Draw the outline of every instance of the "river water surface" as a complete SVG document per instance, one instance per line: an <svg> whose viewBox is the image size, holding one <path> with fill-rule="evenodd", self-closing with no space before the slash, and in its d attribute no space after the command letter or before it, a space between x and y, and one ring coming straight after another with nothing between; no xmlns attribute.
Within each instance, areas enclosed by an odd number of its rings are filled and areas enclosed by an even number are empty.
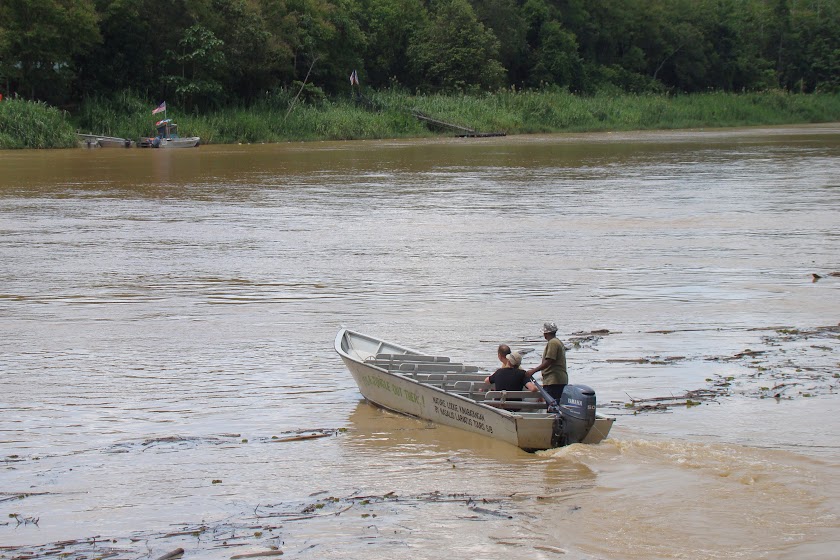
<svg viewBox="0 0 840 560"><path fill-rule="evenodd" d="M196 150L85 150L0 152L0 557L69 553L93 557L155 558L179 546L192 558L224 558L278 547L292 558L604 558L834 558L840 542L840 330L840 224L840 124L789 128L247 146L204 146ZM493 368L498 342L540 348L540 325L555 320L567 345L570 377L596 388L601 412L618 416L609 441L531 454L492 440L382 411L366 404L331 346L341 325L418 349ZM696 390L714 391L701 405L648 411L633 405Z"/></svg>

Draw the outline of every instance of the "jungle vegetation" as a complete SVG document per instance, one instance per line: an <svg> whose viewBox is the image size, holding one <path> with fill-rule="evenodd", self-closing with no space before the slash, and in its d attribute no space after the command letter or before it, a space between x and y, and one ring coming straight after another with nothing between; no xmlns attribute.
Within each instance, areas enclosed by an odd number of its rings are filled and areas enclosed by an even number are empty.
<svg viewBox="0 0 840 560"><path fill-rule="evenodd" d="M130 138L149 135L154 118L149 114L162 100L175 111L181 128L209 143L423 136L435 133L410 116L415 110L485 131L514 133L786 124L840 120L840 0L0 0L0 142L0 148L75 146L73 130ZM361 85L351 86L349 76L355 70Z"/></svg>
<svg viewBox="0 0 840 560"><path fill-rule="evenodd" d="M3 0L0 4L0 93L71 109L92 96L109 97L128 90L156 104L164 100L192 112L257 102L282 90L298 91L304 84L304 101L350 92L349 72L356 69L363 89L397 89L410 94L457 93L550 88L585 95L607 92L652 93L739 92L777 89L800 93L840 91L840 0L168 0Z"/></svg>

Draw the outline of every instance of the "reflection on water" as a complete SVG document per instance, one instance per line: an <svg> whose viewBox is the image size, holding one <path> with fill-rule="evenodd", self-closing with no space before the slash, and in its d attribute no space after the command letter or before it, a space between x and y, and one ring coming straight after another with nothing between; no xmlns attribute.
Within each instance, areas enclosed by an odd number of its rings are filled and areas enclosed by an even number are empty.
<svg viewBox="0 0 840 560"><path fill-rule="evenodd" d="M163 554L175 540L154 540L177 525L224 523L254 524L259 507L305 508L319 491L338 497L349 513L300 520L269 532L302 557L390 556L400 548L421 559L445 552L475 556L552 557L563 551L597 558L776 557L820 554L838 535L837 467L840 427L832 420L839 386L832 376L839 338L786 340L778 333L836 324L840 308L838 246L840 198L840 129L835 125L763 130L610 134L488 139L201 147L191 151L33 151L0 153L0 519L39 519L38 524L0 524L0 540L17 546L106 534L130 544L136 532ZM538 325L549 319L560 323L563 339L575 332L609 328L610 334L568 352L571 377L596 387L601 405L631 397L676 394L731 377L732 395L713 404L656 415L621 414L610 442L535 455L478 436L406 418L360 403L358 392L331 348L340 325L492 369L498 342L539 341ZM291 443L272 440L288 431L345 429L332 437ZM230 551L209 539L183 543L206 558L229 558ZM755 395L780 383L785 399L757 399ZM681 357L663 365L627 362L640 357ZM405 495L363 505L353 495ZM753 361L728 359L748 348L765 352Z"/></svg>

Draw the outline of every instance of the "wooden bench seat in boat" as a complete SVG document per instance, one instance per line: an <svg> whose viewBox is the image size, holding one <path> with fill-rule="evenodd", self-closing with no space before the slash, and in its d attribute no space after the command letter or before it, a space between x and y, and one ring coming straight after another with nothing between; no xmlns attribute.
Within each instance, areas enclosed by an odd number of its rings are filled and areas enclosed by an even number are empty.
<svg viewBox="0 0 840 560"><path fill-rule="evenodd" d="M536 399L540 398L540 393L528 391L505 391L493 390L487 392L486 399L491 400L499 400L503 401L511 399Z"/></svg>
<svg viewBox="0 0 840 560"><path fill-rule="evenodd" d="M539 400L538 393L527 391L497 391L488 391L485 395L483 403L497 408L527 410L540 410L548 408L546 403ZM522 400L510 400L512 399L524 399Z"/></svg>
<svg viewBox="0 0 840 560"><path fill-rule="evenodd" d="M404 372L398 372L402 375L416 381L423 383L450 381L476 381L483 382L486 376L484 373L426 373Z"/></svg>
<svg viewBox="0 0 840 560"><path fill-rule="evenodd" d="M382 360L396 362L422 362L443 363L450 362L450 358L443 356L437 356L413 354L392 354L380 353L375 355L375 360L382 361Z"/></svg>
<svg viewBox="0 0 840 560"><path fill-rule="evenodd" d="M478 371L478 366L470 366L455 362L410 361L382 359L378 358L367 358L364 363L386 369L390 371L410 371L425 372L429 373L434 372L471 372Z"/></svg>
<svg viewBox="0 0 840 560"><path fill-rule="evenodd" d="M499 408L518 411L545 411L547 407L544 402L526 401L509 401L485 400L481 403L495 408Z"/></svg>
<svg viewBox="0 0 840 560"><path fill-rule="evenodd" d="M404 363L399 366L398 370L402 372L433 373L470 373L478 371L479 367L453 363L444 364L414 363Z"/></svg>
<svg viewBox="0 0 840 560"><path fill-rule="evenodd" d="M465 380L456 381L446 380L428 381L426 384L441 388L445 391L457 393L477 401L483 400L486 389L490 386L482 381Z"/></svg>

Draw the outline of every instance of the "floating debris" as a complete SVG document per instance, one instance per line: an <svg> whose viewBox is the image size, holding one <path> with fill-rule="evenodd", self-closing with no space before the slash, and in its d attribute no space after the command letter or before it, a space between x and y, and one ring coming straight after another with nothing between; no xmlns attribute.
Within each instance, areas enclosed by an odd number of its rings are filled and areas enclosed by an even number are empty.
<svg viewBox="0 0 840 560"><path fill-rule="evenodd" d="M660 396L642 399L630 397L630 402L612 401L606 407L621 408L636 413L652 411L666 411L675 406L684 406L688 408L726 396L736 394L750 398L774 398L780 401L798 398L809 398L840 392L840 375L837 371L838 364L834 358L840 351L840 324L808 328L782 326L743 329L752 332L764 331L769 334L761 337L761 343L767 347L758 349L748 348L729 356L706 356L698 359L713 362L740 362L738 367L753 370L751 374L744 374L743 370L723 375L718 374L706 378L709 387L688 391L681 395ZM642 358L608 359L606 363L622 363L646 365L668 364L688 359L682 356L662 358L655 356ZM669 333L675 331L647 331L662 333Z"/></svg>
<svg viewBox="0 0 840 560"><path fill-rule="evenodd" d="M714 389L699 389L687 392L677 396L673 395L665 397L635 398L628 396L631 401L624 404L625 409L630 409L636 412L659 411L666 411L675 406L683 406L690 408L715 399L728 393L728 391L723 387Z"/></svg>
<svg viewBox="0 0 840 560"><path fill-rule="evenodd" d="M231 560L249 558L263 557L276 556L282 555L284 551L278 550L270 550L266 551L258 552L251 553L239 554L231 556Z"/></svg>
<svg viewBox="0 0 840 560"><path fill-rule="evenodd" d="M157 558L156 560L171 560L175 558L178 558L184 554L184 548L178 548Z"/></svg>

